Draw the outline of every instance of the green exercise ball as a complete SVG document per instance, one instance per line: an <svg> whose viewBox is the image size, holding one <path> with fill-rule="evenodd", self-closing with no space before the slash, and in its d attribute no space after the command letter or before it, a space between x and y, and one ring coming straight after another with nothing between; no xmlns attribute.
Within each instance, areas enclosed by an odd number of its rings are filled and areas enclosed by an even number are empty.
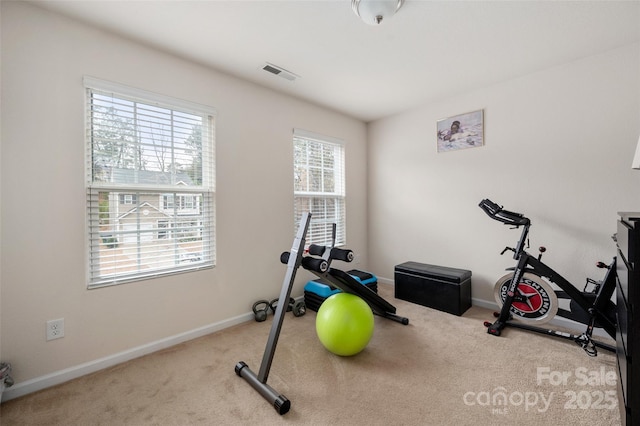
<svg viewBox="0 0 640 426"><path fill-rule="evenodd" d="M356 295L345 293L337 293L326 299L319 308L316 318L316 331L319 339L326 349L339 356L352 356L362 351L368 344L373 334L374 328L374 317L371 309L366 302Z"/></svg>

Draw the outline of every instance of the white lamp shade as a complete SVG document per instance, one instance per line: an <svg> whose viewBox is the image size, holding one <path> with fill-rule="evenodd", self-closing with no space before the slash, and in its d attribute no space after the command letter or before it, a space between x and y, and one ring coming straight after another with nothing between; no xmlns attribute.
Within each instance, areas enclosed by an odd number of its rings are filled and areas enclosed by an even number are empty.
<svg viewBox="0 0 640 426"><path fill-rule="evenodd" d="M356 14L366 23L372 25L380 24L383 20L388 18L395 14L405 0L352 0L352 6Z"/></svg>
<svg viewBox="0 0 640 426"><path fill-rule="evenodd" d="M640 138L639 136L638 142L636 148L635 154L633 159L632 166L633 169L640 169Z"/></svg>

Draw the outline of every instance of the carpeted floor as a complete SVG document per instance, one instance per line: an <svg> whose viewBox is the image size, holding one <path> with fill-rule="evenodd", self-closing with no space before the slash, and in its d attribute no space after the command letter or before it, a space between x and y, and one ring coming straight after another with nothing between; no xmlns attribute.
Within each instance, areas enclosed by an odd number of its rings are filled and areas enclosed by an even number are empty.
<svg viewBox="0 0 640 426"><path fill-rule="evenodd" d="M245 361L254 372L258 373L273 316L263 323L250 322L170 348L55 387L3 403L0 407L0 424L5 425L216 425L248 424L379 425L527 425L560 424L620 425L615 355L601 351L596 358L588 357L575 343L513 329L506 330L501 337L488 336L482 323L491 317L490 311L475 306L459 317L393 298L393 286L381 284L379 293L397 307L397 313L410 319L407 326L377 317L374 335L366 349L355 357L339 357L326 351L315 336L315 312L297 318L287 313L267 384L291 399L291 411L281 417L268 402L233 371L238 361Z"/></svg>

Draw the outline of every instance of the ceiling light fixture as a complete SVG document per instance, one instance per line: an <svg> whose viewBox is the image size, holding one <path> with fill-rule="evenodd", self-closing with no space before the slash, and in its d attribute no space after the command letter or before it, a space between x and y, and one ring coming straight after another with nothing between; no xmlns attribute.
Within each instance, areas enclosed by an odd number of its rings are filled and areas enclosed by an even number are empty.
<svg viewBox="0 0 640 426"><path fill-rule="evenodd" d="M356 15L360 17L364 22L370 25L376 25L381 24L383 20L387 19L394 15L400 8L403 4L405 0L352 0L352 8Z"/></svg>

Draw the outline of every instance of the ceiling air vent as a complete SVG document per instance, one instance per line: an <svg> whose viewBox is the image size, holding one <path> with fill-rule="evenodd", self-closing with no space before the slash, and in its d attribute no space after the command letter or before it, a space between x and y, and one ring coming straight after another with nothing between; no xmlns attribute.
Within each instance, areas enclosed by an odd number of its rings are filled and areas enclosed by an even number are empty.
<svg viewBox="0 0 640 426"><path fill-rule="evenodd" d="M283 78L290 81L295 81L299 76L283 68L277 66L273 64L267 62L262 68L263 70Z"/></svg>

